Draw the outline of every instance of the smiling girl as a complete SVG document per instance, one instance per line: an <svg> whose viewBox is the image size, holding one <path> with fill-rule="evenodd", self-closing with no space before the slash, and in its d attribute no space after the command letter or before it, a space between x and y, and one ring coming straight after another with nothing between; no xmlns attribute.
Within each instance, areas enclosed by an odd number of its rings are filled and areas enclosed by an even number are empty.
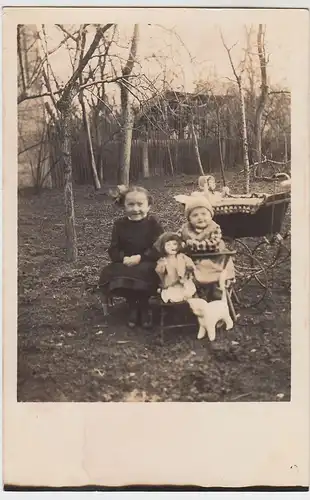
<svg viewBox="0 0 310 500"><path fill-rule="evenodd" d="M147 190L141 187L134 186L127 189L122 195L121 203L124 207L125 216L115 221L112 231L111 243L108 252L112 262L102 270L99 281L99 285L106 299L108 292L126 298L130 309L128 325L133 328L140 321L144 327L150 327L150 314L148 304L149 297L157 291L158 279L155 269L158 253L153 245L157 239L163 232L163 228L154 216L149 213L152 202L151 196Z"/></svg>

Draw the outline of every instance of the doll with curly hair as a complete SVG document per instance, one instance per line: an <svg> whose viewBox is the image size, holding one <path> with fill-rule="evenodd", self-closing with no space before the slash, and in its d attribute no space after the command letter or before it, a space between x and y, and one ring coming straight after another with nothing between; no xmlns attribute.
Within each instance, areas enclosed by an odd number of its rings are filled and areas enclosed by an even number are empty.
<svg viewBox="0 0 310 500"><path fill-rule="evenodd" d="M175 233L171 232L167 232L160 236L155 245L161 256L157 263L155 270L160 279L161 285L161 298L165 303L170 302L178 303L186 300L194 296L196 292L196 288L193 280L196 268L191 258L183 253L182 239Z"/></svg>

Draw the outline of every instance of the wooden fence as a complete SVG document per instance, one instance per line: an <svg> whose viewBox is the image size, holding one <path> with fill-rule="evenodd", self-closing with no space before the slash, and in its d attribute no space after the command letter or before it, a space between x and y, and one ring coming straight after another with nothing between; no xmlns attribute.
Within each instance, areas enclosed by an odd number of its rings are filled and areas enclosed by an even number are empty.
<svg viewBox="0 0 310 500"><path fill-rule="evenodd" d="M148 141L148 152L150 175L155 176L177 174L200 174L194 152L193 139L175 139L165 140L153 139ZM111 184L117 183L117 175L120 157L120 142L115 140L108 143L103 147L94 144L94 151L98 173L102 167L104 182ZM84 134L79 134L78 138L72 144L73 180L75 184L92 184L92 175L86 138ZM217 138L212 137L198 140L201 159L205 173L220 171L220 158ZM236 168L239 170L242 163L242 147L241 140L235 139L226 139L223 153L225 170L230 171ZM132 141L130 175L131 181L137 181L142 175L142 141L138 139ZM52 182L54 187L63 187L63 166L57 145L53 142L51 147L52 169ZM284 144L278 141L268 145L268 156L278 161L283 161Z"/></svg>

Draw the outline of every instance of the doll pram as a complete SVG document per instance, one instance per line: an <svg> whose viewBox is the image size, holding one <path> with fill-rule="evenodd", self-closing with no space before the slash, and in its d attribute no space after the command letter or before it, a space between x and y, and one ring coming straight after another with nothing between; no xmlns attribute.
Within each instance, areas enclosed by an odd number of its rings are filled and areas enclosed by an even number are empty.
<svg viewBox="0 0 310 500"><path fill-rule="evenodd" d="M271 291L274 278L270 271L290 257L290 249L283 244L289 233L281 237L282 226L290 204L290 192L281 192L268 195L253 195L239 199L229 198L216 206L214 220L220 225L224 239L228 247L237 251L238 257L235 265L236 277L236 285L233 291L234 302L240 307L251 307L256 306L263 301L267 293Z"/></svg>
<svg viewBox="0 0 310 500"><path fill-rule="evenodd" d="M233 239L238 238L252 237L257 238L272 234L280 233L283 221L290 202L290 194L281 192L270 195L260 195L254 194L248 197L238 198L229 198L225 199L214 207L215 213L214 219L220 226L224 237Z"/></svg>

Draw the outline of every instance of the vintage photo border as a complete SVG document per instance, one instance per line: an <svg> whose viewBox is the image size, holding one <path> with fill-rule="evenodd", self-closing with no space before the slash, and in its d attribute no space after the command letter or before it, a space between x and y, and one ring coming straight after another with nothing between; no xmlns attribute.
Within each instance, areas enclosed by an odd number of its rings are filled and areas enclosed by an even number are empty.
<svg viewBox="0 0 310 500"><path fill-rule="evenodd" d="M17 353L16 320L17 316L17 229L12 220L17 221L17 146L16 65L16 38L13 31L17 23L34 23L34 10L20 8L5 12L3 27L3 176L3 236L4 240L3 261L3 320L3 443L4 481L9 484L56 486L95 484L109 486L129 484L195 484L199 486L245 486L259 484L296 486L308 484L309 437L307 432L309 417L309 266L309 18L307 11L296 10L287 13L295 34L290 33L292 44L292 161L301 168L292 175L292 397L291 403L158 403L149 405L118 403L16 403ZM35 10L36 22L60 22L85 22L85 9L48 9ZM112 8L110 14L117 17L121 14L127 23L137 19L137 11ZM98 22L98 16L92 11L88 22ZM255 11L255 16L266 17L266 10ZM150 15L150 10L140 9L139 16ZM280 19L280 10L273 13ZM106 9L102 19L108 18Z"/></svg>

